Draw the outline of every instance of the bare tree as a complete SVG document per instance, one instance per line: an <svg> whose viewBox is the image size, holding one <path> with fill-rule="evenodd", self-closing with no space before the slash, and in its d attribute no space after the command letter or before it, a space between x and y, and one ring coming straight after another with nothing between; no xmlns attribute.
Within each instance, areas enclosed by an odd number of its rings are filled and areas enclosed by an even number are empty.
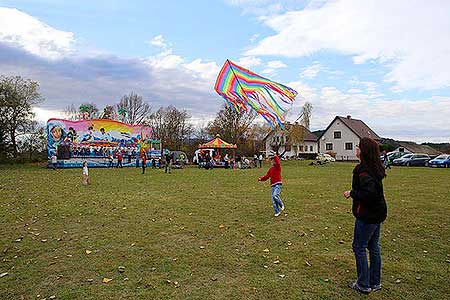
<svg viewBox="0 0 450 300"><path fill-rule="evenodd" d="M29 79L26 80L19 76L14 76L10 77L0 76L0 127L2 127L1 132L4 133L7 140L3 141L10 144L13 158L16 158L18 154L17 141L18 136L25 134L27 126L33 121L35 115L32 110L33 106L43 101L43 97L39 94L39 84L36 82Z"/></svg>
<svg viewBox="0 0 450 300"><path fill-rule="evenodd" d="M117 120L117 113L115 107L115 106L110 105L106 105L101 115L100 116L101 119Z"/></svg>
<svg viewBox="0 0 450 300"><path fill-rule="evenodd" d="M145 123L150 116L152 112L152 108L147 102L143 101L143 97L133 92L129 94L123 96L117 106L117 110L121 121L128 124L132 125L141 124Z"/></svg>
<svg viewBox="0 0 450 300"><path fill-rule="evenodd" d="M68 120L77 120L81 119L81 117L79 109L72 103L73 104L67 105L63 111L64 118Z"/></svg>
<svg viewBox="0 0 450 300"><path fill-rule="evenodd" d="M46 149L47 143L46 135L46 131L45 127L40 125L35 121L30 123L26 131L26 135L25 133L18 142L18 149L21 155L27 155L30 161L36 153L44 153Z"/></svg>
<svg viewBox="0 0 450 300"><path fill-rule="evenodd" d="M252 124L255 119L257 115L254 111L250 111L245 113L241 113L237 111L228 105L224 103L213 121L209 123L208 127L208 131L211 136L214 136L219 133L221 137L229 142L236 144L240 143L244 140L248 130Z"/></svg>
<svg viewBox="0 0 450 300"><path fill-rule="evenodd" d="M193 126L189 123L190 115L186 111L182 111L172 106L164 108L164 107L159 108L156 112L151 115L148 121L153 128L156 137L158 137L162 142L165 148L175 149L178 150L184 148L186 139L193 133Z"/></svg>

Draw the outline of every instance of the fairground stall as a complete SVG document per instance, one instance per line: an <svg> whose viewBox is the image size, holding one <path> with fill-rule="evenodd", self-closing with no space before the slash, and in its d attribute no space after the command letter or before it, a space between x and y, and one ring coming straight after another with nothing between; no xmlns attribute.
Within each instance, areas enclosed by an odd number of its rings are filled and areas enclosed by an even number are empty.
<svg viewBox="0 0 450 300"><path fill-rule="evenodd" d="M151 127L139 125L130 125L113 120L103 119L97 119L73 121L60 119L50 119L47 123L48 149L48 157L57 156L57 168L65 168L82 167L82 163L86 160L89 167L112 167L118 165L118 160L122 160L122 166L136 166L143 155L146 154L150 164L161 157L161 141L153 138L153 131Z"/></svg>
<svg viewBox="0 0 450 300"><path fill-rule="evenodd" d="M195 154L197 162L198 163L205 160L205 156L209 155L211 157L211 161L215 167L224 167L225 163L224 158L227 153L230 159L234 159L235 155L235 151L238 147L234 144L231 144L224 141L220 138L220 135L217 135L215 139L203 144L199 144L198 149Z"/></svg>

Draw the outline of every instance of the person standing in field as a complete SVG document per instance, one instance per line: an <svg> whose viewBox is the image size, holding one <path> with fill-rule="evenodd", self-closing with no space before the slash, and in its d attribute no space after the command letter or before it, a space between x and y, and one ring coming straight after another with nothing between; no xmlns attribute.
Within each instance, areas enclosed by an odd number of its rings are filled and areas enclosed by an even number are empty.
<svg viewBox="0 0 450 300"><path fill-rule="evenodd" d="M165 168L165 173L167 173L171 174L171 168L173 159L173 155L171 151L168 151L166 155L165 156L166 163Z"/></svg>
<svg viewBox="0 0 450 300"><path fill-rule="evenodd" d="M86 186L90 184L89 178L89 174L87 161L83 161L83 165L82 174L83 178L82 183Z"/></svg>
<svg viewBox="0 0 450 300"><path fill-rule="evenodd" d="M352 210L353 214L356 219L354 227L354 234L352 246L356 262L357 280L349 284L349 287L361 293L366 294L377 291L381 289L381 256L379 244L381 225L385 220L387 216L387 207L384 195L382 180L386 177L385 169L380 159L379 143L369 138L362 138L356 149L356 154L361 162L353 169L352 189L343 193L344 198L353 198ZM368 264L366 250L369 250L370 266Z"/></svg>
<svg viewBox="0 0 450 300"><path fill-rule="evenodd" d="M258 159L259 163L259 167L262 168L263 155L261 154L260 153Z"/></svg>
<svg viewBox="0 0 450 300"><path fill-rule="evenodd" d="M119 149L117 156L117 168L121 167L119 168L122 168L123 167L122 162L123 158L122 153Z"/></svg>
<svg viewBox="0 0 450 300"><path fill-rule="evenodd" d="M57 168L57 158L56 154L52 154L51 158L52 168L54 170L58 169Z"/></svg>
<svg viewBox="0 0 450 300"><path fill-rule="evenodd" d="M266 175L258 178L258 181L265 181L270 178L271 190L272 202L275 214L275 217L278 217L285 208L280 196L282 186L281 169L280 159L277 154L270 158L273 159L273 163L271 167L268 171Z"/></svg>
<svg viewBox="0 0 450 300"><path fill-rule="evenodd" d="M143 152L142 157L142 174L145 174L145 172L147 165L147 156L145 152Z"/></svg>

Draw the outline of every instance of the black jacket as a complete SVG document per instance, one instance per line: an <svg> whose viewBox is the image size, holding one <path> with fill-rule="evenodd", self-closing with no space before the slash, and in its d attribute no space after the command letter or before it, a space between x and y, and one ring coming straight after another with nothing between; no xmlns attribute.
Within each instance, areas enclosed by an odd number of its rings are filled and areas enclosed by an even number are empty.
<svg viewBox="0 0 450 300"><path fill-rule="evenodd" d="M350 195L353 200L352 210L355 217L365 223L374 224L382 223L387 218L387 208L384 196L382 178L377 178L369 173L365 167L359 164L355 168L353 172L352 187Z"/></svg>

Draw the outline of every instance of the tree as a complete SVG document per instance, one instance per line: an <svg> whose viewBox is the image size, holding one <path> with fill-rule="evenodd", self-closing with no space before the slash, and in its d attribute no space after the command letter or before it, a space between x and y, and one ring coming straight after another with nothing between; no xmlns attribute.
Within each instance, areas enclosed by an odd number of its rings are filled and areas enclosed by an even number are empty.
<svg viewBox="0 0 450 300"><path fill-rule="evenodd" d="M144 124L150 116L152 112L152 108L147 102L143 101L143 97L133 92L129 94L123 96L117 106L117 110L120 116L122 122L126 123L131 125Z"/></svg>
<svg viewBox="0 0 450 300"><path fill-rule="evenodd" d="M156 112L151 115L148 121L154 130L155 136L159 138L163 144L163 147L178 150L184 149L186 139L193 133L193 126L189 123L190 115L186 111L182 111L172 106L164 108L164 107L159 108Z"/></svg>
<svg viewBox="0 0 450 300"><path fill-rule="evenodd" d="M218 134L225 140L234 144L238 144L244 141L247 132L250 127L255 119L257 114L253 110L248 112L242 113L235 110L235 109L224 103L213 121L209 123L208 127L208 131L211 136Z"/></svg>
<svg viewBox="0 0 450 300"><path fill-rule="evenodd" d="M114 106L110 105L106 105L100 117L102 119L116 120L117 118L117 114Z"/></svg>
<svg viewBox="0 0 450 300"><path fill-rule="evenodd" d="M0 122L1 132L3 133L6 140L2 142L10 145L10 150L14 158L17 158L18 154L17 141L18 137L26 133L26 129L30 124L32 122L35 115L32 109L34 105L38 104L43 101L43 97L39 94L39 84L36 82L29 79L24 79L19 76L10 76L12 77L0 76Z"/></svg>
<svg viewBox="0 0 450 300"><path fill-rule="evenodd" d="M23 137L19 140L18 145L19 152L23 155L27 155L29 160L32 160L35 154L41 154L45 153L47 144L46 131L45 127L40 125L35 121L30 123Z"/></svg>
<svg viewBox="0 0 450 300"><path fill-rule="evenodd" d="M80 105L79 110L81 118L81 119L86 120L97 118L99 110L95 104L93 103L84 103Z"/></svg>
<svg viewBox="0 0 450 300"><path fill-rule="evenodd" d="M78 108L72 103L72 104L66 106L64 110L63 111L64 118L68 120L77 120L81 119L81 116Z"/></svg>

